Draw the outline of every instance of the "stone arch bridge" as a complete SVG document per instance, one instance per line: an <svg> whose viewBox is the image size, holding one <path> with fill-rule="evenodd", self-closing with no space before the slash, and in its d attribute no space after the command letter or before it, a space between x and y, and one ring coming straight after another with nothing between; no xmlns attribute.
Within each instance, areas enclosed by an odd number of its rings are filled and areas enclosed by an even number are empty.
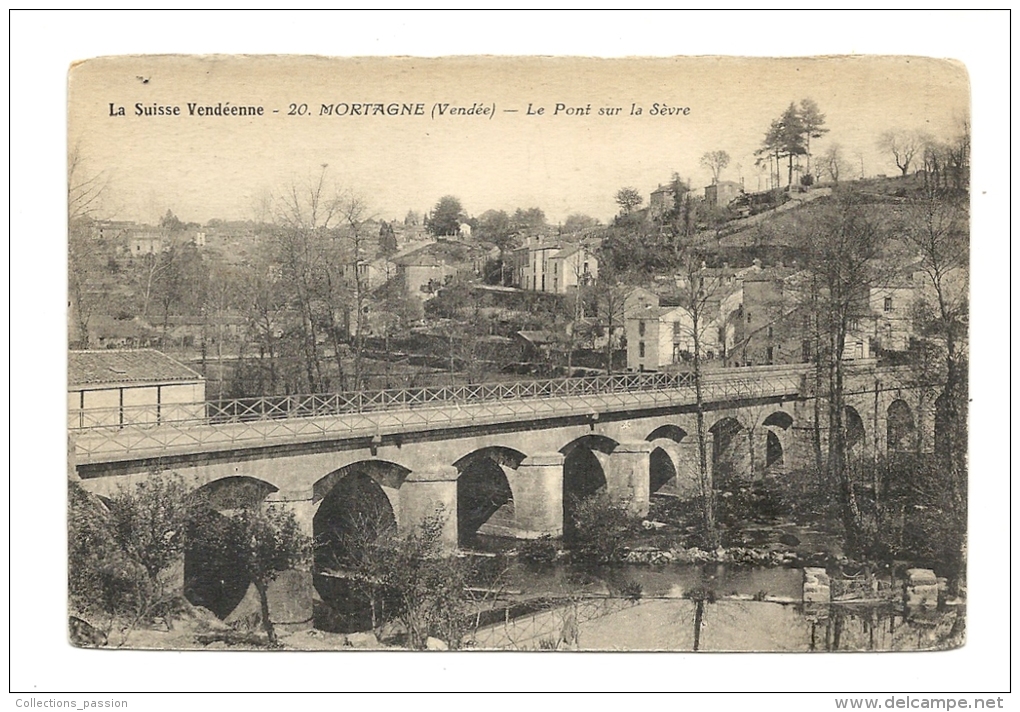
<svg viewBox="0 0 1020 712"><path fill-rule="evenodd" d="M407 532L438 511L443 518L443 543L450 548L468 545L476 534L529 538L563 536L575 502L602 489L636 515L645 515L655 491L691 498L698 490L699 459L694 385L689 374L642 373L500 384L226 401L176 406L170 418L145 406L111 413L79 410L68 413L74 475L93 493L105 497L159 472L174 471L224 511L254 501L280 502L292 509L305 532L316 539L316 568L331 568L329 558L343 551L344 526L392 526ZM808 366L734 369L707 373L703 380L707 463L717 478L794 466L811 458L815 406ZM930 421L902 369L882 369L868 363L850 369L844 418L848 446L859 455L930 447L923 423Z"/></svg>

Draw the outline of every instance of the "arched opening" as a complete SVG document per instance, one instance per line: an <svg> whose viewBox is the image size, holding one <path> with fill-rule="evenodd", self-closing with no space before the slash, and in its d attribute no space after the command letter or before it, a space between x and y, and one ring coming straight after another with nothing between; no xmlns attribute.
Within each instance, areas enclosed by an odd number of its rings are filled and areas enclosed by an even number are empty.
<svg viewBox="0 0 1020 712"><path fill-rule="evenodd" d="M688 434L684 429L672 424L667 424L659 427L652 431L645 440L651 442L660 439L667 439L677 443L681 442Z"/></svg>
<svg viewBox="0 0 1020 712"><path fill-rule="evenodd" d="M892 401L887 411L887 451L892 452L909 452L916 448L916 431L914 419L909 405L902 399Z"/></svg>
<svg viewBox="0 0 1020 712"><path fill-rule="evenodd" d="M782 444L777 434L773 430L768 430L766 442L766 469L777 467L782 467L784 463L784 454Z"/></svg>
<svg viewBox="0 0 1020 712"><path fill-rule="evenodd" d="M744 474L750 475L749 451L743 426L734 417L725 417L714 424L709 430L712 435L712 454L713 476L716 488L722 488Z"/></svg>
<svg viewBox="0 0 1020 712"><path fill-rule="evenodd" d="M763 425L769 427L778 428L785 431L792 427L793 423L793 418L788 413L781 411L776 411L771 414L763 421Z"/></svg>
<svg viewBox="0 0 1020 712"><path fill-rule="evenodd" d="M370 628L377 613L376 596L378 592L368 573L375 548L380 541L396 533L396 520L391 503L381 483L394 484L404 481L409 471L395 464L382 461L365 461L350 465L327 475L313 486L313 500L322 500L313 519L314 544L313 555L313 584L325 608L318 606L315 612L316 626L331 631L348 632Z"/></svg>
<svg viewBox="0 0 1020 712"><path fill-rule="evenodd" d="M251 584L250 579L239 564L239 553L231 549L230 522L229 515L235 510L259 505L278 488L264 481L244 476L233 476L209 482L192 493L190 503L191 513L184 559L184 595L191 604L207 608L220 618L225 618L241 603Z"/></svg>
<svg viewBox="0 0 1020 712"><path fill-rule="evenodd" d="M866 434L863 420L857 410L851 406L844 406L844 422L846 450L848 458L852 461L860 460L864 456L866 439Z"/></svg>
<svg viewBox="0 0 1020 712"><path fill-rule="evenodd" d="M454 463L460 472L457 482L458 542L460 546L471 546L478 543L478 536L512 536L515 519L513 495L504 467L516 469L524 458L524 454L508 448L491 447L474 452Z"/></svg>
<svg viewBox="0 0 1020 712"><path fill-rule="evenodd" d="M765 418L762 424L766 431L765 464L766 471L784 467L784 453L782 440L779 435L779 431L785 432L793 426L793 419L791 415L782 411L775 411Z"/></svg>
<svg viewBox="0 0 1020 712"><path fill-rule="evenodd" d="M564 537L567 541L576 538L575 513L578 504L606 487L607 483L605 472L597 453L608 456L616 446L616 442L607 437L596 435L590 435L577 439L560 450L564 454L563 475Z"/></svg>
<svg viewBox="0 0 1020 712"><path fill-rule="evenodd" d="M677 473L671 458L666 451L659 447L652 451L649 458L649 474L650 494L654 494L676 478Z"/></svg>

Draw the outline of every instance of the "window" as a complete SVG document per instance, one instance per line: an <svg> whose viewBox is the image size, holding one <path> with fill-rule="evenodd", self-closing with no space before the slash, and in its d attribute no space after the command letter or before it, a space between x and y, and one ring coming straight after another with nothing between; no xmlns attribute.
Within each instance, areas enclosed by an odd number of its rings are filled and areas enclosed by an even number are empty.
<svg viewBox="0 0 1020 712"><path fill-rule="evenodd" d="M641 337L645 336L646 328L645 321L640 320L638 324L638 332Z"/></svg>
<svg viewBox="0 0 1020 712"><path fill-rule="evenodd" d="M883 309L886 313L893 310L893 301L891 296L884 297Z"/></svg>
<svg viewBox="0 0 1020 712"><path fill-rule="evenodd" d="M808 340L804 340L802 343L802 360L805 362L809 362L812 357L812 353L811 342Z"/></svg>
<svg viewBox="0 0 1020 712"><path fill-rule="evenodd" d="M774 334L773 327L771 325L767 327L767 334L768 338L772 338Z"/></svg>
<svg viewBox="0 0 1020 712"><path fill-rule="evenodd" d="M766 350L766 359L768 364L772 364L774 360L774 351L772 346L768 346Z"/></svg>
<svg viewBox="0 0 1020 712"><path fill-rule="evenodd" d="M681 332L681 325L679 321L675 321L673 324L673 337L679 337Z"/></svg>
<svg viewBox="0 0 1020 712"><path fill-rule="evenodd" d="M639 342L639 358L644 358L645 356L645 343L643 342Z"/></svg>

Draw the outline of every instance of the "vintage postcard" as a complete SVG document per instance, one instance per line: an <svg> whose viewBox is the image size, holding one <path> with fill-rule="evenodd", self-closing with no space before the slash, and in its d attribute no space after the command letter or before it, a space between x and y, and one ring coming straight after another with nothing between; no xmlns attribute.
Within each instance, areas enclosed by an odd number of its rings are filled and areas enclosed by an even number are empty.
<svg viewBox="0 0 1020 712"><path fill-rule="evenodd" d="M77 646L140 649L350 650L921 651L962 646L966 621L970 94L966 68L953 61L901 56L797 58L333 58L309 56L125 56L90 59L70 68L68 134L68 638Z"/></svg>

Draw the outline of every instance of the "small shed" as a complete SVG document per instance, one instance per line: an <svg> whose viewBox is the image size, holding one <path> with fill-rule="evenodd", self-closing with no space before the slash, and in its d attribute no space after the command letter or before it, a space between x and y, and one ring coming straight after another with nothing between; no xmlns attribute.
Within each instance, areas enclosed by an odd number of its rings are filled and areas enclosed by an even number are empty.
<svg viewBox="0 0 1020 712"><path fill-rule="evenodd" d="M68 397L69 427L112 426L146 423L156 424L161 422L199 418L205 415L205 378L196 371L155 349L101 350L70 351L68 363Z"/></svg>

